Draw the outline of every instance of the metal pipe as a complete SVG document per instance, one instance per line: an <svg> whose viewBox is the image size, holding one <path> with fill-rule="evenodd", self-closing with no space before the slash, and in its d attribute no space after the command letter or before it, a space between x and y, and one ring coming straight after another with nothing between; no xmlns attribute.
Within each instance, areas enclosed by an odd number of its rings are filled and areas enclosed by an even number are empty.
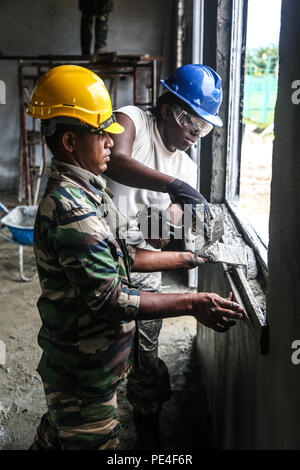
<svg viewBox="0 0 300 470"><path fill-rule="evenodd" d="M204 0L193 0L193 28L192 39L193 43L192 48L192 62L198 64L203 64L203 48L204 26Z"/></svg>
<svg viewBox="0 0 300 470"><path fill-rule="evenodd" d="M40 186L41 180L42 177L45 172L46 166L46 147L45 138L46 137L42 136L42 143L41 141L42 147L42 158L39 170L35 191L33 203L35 205L37 204Z"/></svg>
<svg viewBox="0 0 300 470"><path fill-rule="evenodd" d="M183 28L184 6L184 1L182 0L177 0L177 51L176 64L176 68L182 66L183 60Z"/></svg>
<svg viewBox="0 0 300 470"><path fill-rule="evenodd" d="M20 204L23 200L24 196L24 178L23 174L24 170L23 157L23 150L22 137L21 130L20 128L19 148L19 162L18 166L19 170L18 185L18 201ZM20 118L21 120L21 116L20 114Z"/></svg>
<svg viewBox="0 0 300 470"><path fill-rule="evenodd" d="M153 59L151 71L152 87L151 92L152 90L151 103L154 108L156 106L157 94L157 61Z"/></svg>
<svg viewBox="0 0 300 470"><path fill-rule="evenodd" d="M134 76L133 77L134 98L134 105L137 105L138 101L137 87L137 83L138 77L137 78L138 73L138 69L137 66L134 66L133 69Z"/></svg>
<svg viewBox="0 0 300 470"><path fill-rule="evenodd" d="M201 64L203 61L203 48L204 26L204 0L193 0L193 20L192 43L192 62L196 64ZM200 192L200 171L201 139L198 139L195 145L191 147L190 155L192 159L197 165L197 188ZM188 283L189 287L197 287L198 283L198 270L194 269L189 271L188 276Z"/></svg>
<svg viewBox="0 0 300 470"><path fill-rule="evenodd" d="M204 0L193 0L193 22L192 45L192 62L195 64L203 64L203 48L204 26ZM196 163L198 168L197 182L197 188L200 192L200 162L201 142L200 138L196 143L191 149L191 156L192 160Z"/></svg>
<svg viewBox="0 0 300 470"><path fill-rule="evenodd" d="M26 125L25 105L24 98L24 89L23 68L23 64L20 60L18 69L19 77L19 91L20 95L21 117L21 132L23 148L23 159L25 178L25 184L27 203L29 205L31 205L32 201L31 189L30 176L30 168L28 146L28 141Z"/></svg>

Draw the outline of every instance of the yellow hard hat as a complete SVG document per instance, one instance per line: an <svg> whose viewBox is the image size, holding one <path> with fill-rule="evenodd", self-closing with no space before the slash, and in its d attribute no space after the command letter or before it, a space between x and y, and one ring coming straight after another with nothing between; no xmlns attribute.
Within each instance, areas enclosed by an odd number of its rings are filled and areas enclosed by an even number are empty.
<svg viewBox="0 0 300 470"><path fill-rule="evenodd" d="M99 131L104 130L110 133L119 134L125 130L121 125L117 123L113 114L110 97L106 87L103 81L98 75L84 67L73 65L61 65L51 69L39 79L33 91L27 112L29 116L43 120L62 117L73 118L79 120L83 125L87 125Z"/></svg>

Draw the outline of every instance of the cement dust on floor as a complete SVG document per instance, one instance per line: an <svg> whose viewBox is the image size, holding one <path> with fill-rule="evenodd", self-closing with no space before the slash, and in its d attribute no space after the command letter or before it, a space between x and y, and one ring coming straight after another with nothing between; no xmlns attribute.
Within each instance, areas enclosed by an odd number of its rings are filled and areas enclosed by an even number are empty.
<svg viewBox="0 0 300 470"><path fill-rule="evenodd" d="M40 320L36 305L40 290L38 279L26 283L19 280L18 273L18 245L0 239L0 289L1 295L0 340L5 343L6 357L5 363L0 365L0 449L18 450L27 449L32 442L40 418L46 409L41 381L36 369L41 352L37 342L37 336L40 326ZM165 319L160 336L160 357L167 363L171 375L172 397L164 406L161 416L161 429L163 448L173 451L188 449L193 450L214 448L214 442L204 393L201 384L201 378L193 346L196 332L196 320L191 317L181 317L176 319ZM120 387L118 396L121 427L121 450L134 449L135 431L132 421L131 408L126 398L126 383ZM165 273L163 279L165 292L177 292L189 290L182 282L185 277L183 272ZM24 272L27 277L35 272L35 262L32 247L24 247Z"/></svg>

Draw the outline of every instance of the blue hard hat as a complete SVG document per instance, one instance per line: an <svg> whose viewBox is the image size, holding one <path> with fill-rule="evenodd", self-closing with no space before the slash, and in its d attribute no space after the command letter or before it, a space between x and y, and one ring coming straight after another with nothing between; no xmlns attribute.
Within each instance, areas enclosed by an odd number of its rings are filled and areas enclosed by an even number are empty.
<svg viewBox="0 0 300 470"><path fill-rule="evenodd" d="M218 113L222 100L221 78L214 70L207 66L199 64L189 64L179 68L165 80L160 80L161 84L172 93L190 106L197 115L214 126L222 126L223 123Z"/></svg>

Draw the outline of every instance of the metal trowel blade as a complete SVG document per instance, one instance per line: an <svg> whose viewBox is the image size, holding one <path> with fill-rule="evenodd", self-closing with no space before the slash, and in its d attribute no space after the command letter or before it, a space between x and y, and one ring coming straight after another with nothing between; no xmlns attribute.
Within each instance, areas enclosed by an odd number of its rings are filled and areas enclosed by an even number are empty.
<svg viewBox="0 0 300 470"><path fill-rule="evenodd" d="M210 246L202 249L198 256L208 259L209 262L217 263L225 263L231 265L240 265L247 266L247 258L244 247L240 247L223 243L216 242Z"/></svg>

